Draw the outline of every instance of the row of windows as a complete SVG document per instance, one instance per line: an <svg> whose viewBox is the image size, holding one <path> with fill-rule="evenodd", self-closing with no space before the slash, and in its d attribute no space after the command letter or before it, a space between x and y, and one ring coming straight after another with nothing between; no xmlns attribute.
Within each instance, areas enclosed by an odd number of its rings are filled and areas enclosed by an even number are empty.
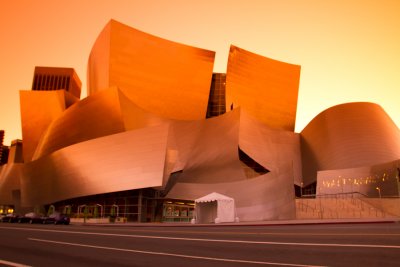
<svg viewBox="0 0 400 267"><path fill-rule="evenodd" d="M219 90L216 90L212 88L211 87L210 94L210 99L211 99L216 96L223 96L225 99L225 89L221 90L223 89Z"/></svg>
<svg viewBox="0 0 400 267"><path fill-rule="evenodd" d="M44 75L36 74L34 77L33 85L32 89L35 90L48 90L69 89L70 80L70 76L49 75Z"/></svg>
<svg viewBox="0 0 400 267"><path fill-rule="evenodd" d="M220 81L225 82L226 80L226 75L215 75L215 73L212 77L212 81Z"/></svg>
<svg viewBox="0 0 400 267"><path fill-rule="evenodd" d="M212 104L225 104L225 96L219 95L215 96L210 96L209 99L209 105Z"/></svg>
<svg viewBox="0 0 400 267"><path fill-rule="evenodd" d="M208 107L208 110L216 110L221 109L225 110L226 108L224 107L226 107L224 103L217 103L215 104L214 104Z"/></svg>
<svg viewBox="0 0 400 267"><path fill-rule="evenodd" d="M213 74L211 88L210 87L210 92L207 113L207 118L209 118L221 115L225 113L226 112L225 101L225 88L226 74Z"/></svg>

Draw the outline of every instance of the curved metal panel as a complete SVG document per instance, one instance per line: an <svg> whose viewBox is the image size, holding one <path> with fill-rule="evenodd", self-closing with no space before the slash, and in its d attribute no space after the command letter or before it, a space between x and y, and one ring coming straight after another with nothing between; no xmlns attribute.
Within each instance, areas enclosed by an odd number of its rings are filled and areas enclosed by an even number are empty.
<svg viewBox="0 0 400 267"><path fill-rule="evenodd" d="M291 219L295 217L295 212L293 186L293 167L296 166L297 174L296 178L300 179L301 169L299 136L291 132L271 129L251 117L242 110L238 108L228 113L208 120L188 123L171 124L171 135L176 135L174 141L183 172L177 177L177 182L168 193L167 198L186 199L195 199L201 196L214 191L234 197L237 204L239 218L244 221L275 219ZM238 157L238 142L243 142L244 146L258 162L273 165L273 171L268 174L247 180Z"/></svg>
<svg viewBox="0 0 400 267"><path fill-rule="evenodd" d="M31 206L51 203L65 199L97 194L142 188L162 186L163 180L163 175L166 153L168 126L158 126L143 129L125 132L95 139L70 146L57 151L36 161L25 164L21 181L21 201L23 206Z"/></svg>
<svg viewBox="0 0 400 267"><path fill-rule="evenodd" d="M114 87L100 92L86 98L70 108L51 123L43 135L34 155L34 159L38 159L43 156L56 151L64 147L81 142L115 133L159 125L164 124L169 124L170 120L165 119L145 111L130 101L119 89Z"/></svg>
<svg viewBox="0 0 400 267"><path fill-rule="evenodd" d="M169 124L172 120L161 117L146 111L139 107L135 104L126 96L121 92L119 92L119 100L121 111L123 115L124 126L126 130L131 130L154 126L164 124Z"/></svg>
<svg viewBox="0 0 400 267"><path fill-rule="evenodd" d="M293 182L291 167L292 166L283 166L279 171L272 173L273 172L251 179L232 182L207 184L195 183L178 183L170 192L166 197L174 199L184 199L193 200L213 192L217 192L233 198L236 204L237 214L241 221L255 221L270 220L291 219L295 219L295 204Z"/></svg>
<svg viewBox="0 0 400 267"><path fill-rule="evenodd" d="M33 159L38 159L43 156L67 146L92 139L124 131L125 130L119 100L119 93L117 88L112 88L98 93L86 98L67 109L58 119L53 121L49 126L47 130L41 139L34 155Z"/></svg>
<svg viewBox="0 0 400 267"><path fill-rule="evenodd" d="M348 194L356 192L361 194L355 194L355 197L362 197L362 196L379 198L382 197L398 197L400 192L399 193L400 160L369 166L354 168L333 170L319 171L317 175L317 196L322 196L328 194L339 194L348 193Z"/></svg>
<svg viewBox="0 0 400 267"><path fill-rule="evenodd" d="M110 54L111 22L106 25L97 38L93 46L88 60L87 71L87 95L89 96L101 90L107 89L111 86L109 86Z"/></svg>
<svg viewBox="0 0 400 267"><path fill-rule="evenodd" d="M226 107L227 111L234 107L241 107L250 114L265 124L273 128L294 131L296 115L298 92L300 73L300 66L282 62L271 59L255 54L234 46L231 46L229 54L226 78Z"/></svg>
<svg viewBox="0 0 400 267"><path fill-rule="evenodd" d="M237 110L211 119L188 122L176 121L171 124L171 136L174 140L175 148L177 152L178 161L177 163L184 172L178 177L180 182L195 183L216 183L229 181L242 180L246 179L238 155L238 140L239 128L240 110Z"/></svg>
<svg viewBox="0 0 400 267"><path fill-rule="evenodd" d="M89 95L111 86L118 86L123 93L137 105L148 111L163 117L183 120L202 119L206 117L206 113L215 52L197 48L173 42L139 31L116 21L111 20L101 33L93 47L89 58L88 73Z"/></svg>
<svg viewBox="0 0 400 267"><path fill-rule="evenodd" d="M376 104L363 102L350 103L334 106L322 112L309 123L301 133L301 144L303 168L303 177L305 185L309 184L316 181L317 171L351 168L373 165L398 159L400 158L400 131L390 118L380 106Z"/></svg>
<svg viewBox="0 0 400 267"><path fill-rule="evenodd" d="M21 112L22 132L24 147L23 155L24 157L24 162L28 162L32 160L35 151L43 134L51 123L62 114L67 107L67 104L75 99L66 94L64 90L57 90L53 91L20 91L20 106Z"/></svg>
<svg viewBox="0 0 400 267"><path fill-rule="evenodd" d="M244 152L257 162L272 172L274 172L280 169L282 165L288 166L292 165L294 174L294 183L301 186L302 180L302 175L300 143L300 138L299 134L288 131L274 129L260 122L245 111L241 110L240 124L239 145Z"/></svg>

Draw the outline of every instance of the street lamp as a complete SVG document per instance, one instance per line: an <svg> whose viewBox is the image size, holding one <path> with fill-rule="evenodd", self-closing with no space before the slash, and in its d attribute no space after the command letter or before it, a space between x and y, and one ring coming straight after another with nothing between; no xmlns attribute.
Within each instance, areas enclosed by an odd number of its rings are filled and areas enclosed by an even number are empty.
<svg viewBox="0 0 400 267"><path fill-rule="evenodd" d="M376 190L378 190L379 196L380 199L381 197L381 191L379 187L376 187Z"/></svg>

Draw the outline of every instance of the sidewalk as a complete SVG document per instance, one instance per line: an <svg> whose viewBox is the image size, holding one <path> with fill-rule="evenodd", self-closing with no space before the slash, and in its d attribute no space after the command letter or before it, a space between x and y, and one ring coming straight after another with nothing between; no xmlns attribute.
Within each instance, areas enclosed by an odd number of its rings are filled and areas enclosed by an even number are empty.
<svg viewBox="0 0 400 267"><path fill-rule="evenodd" d="M264 221L245 222L233 223L222 223L214 224L216 223L204 224L192 224L187 222L173 223L168 222L163 223L159 222L145 223L130 223L132 222L124 223L70 223L75 225L96 226L103 226L126 227L207 227L230 226L264 226L305 225L332 224L356 224L379 223L400 223L400 218L376 218L374 219L321 219L299 220L286 220Z"/></svg>

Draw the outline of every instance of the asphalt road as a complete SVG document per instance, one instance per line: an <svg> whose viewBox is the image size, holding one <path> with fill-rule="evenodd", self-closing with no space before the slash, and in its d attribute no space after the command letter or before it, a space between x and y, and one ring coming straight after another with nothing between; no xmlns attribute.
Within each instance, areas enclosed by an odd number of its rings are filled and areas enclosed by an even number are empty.
<svg viewBox="0 0 400 267"><path fill-rule="evenodd" d="M267 226L222 226L200 227L196 226L178 227L95 226L61 225L39 225L0 223L0 266L112 266L230 266L258 266L262 265L273 266L400 266L400 223L395 223L314 225Z"/></svg>

